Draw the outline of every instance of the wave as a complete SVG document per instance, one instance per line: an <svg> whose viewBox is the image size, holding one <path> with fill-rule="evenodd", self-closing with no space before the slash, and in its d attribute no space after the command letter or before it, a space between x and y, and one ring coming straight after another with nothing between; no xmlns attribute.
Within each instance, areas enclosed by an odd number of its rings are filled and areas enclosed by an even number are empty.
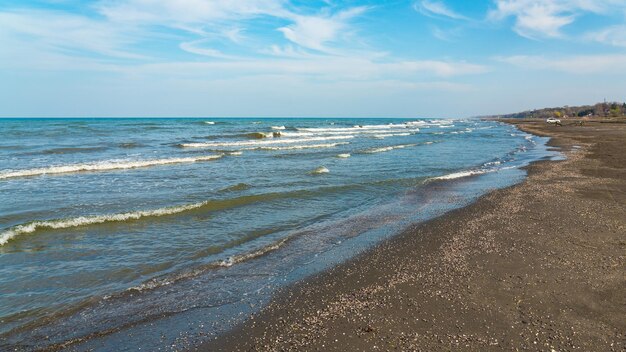
<svg viewBox="0 0 626 352"><path fill-rule="evenodd" d="M163 286L167 286L180 281L193 278L202 274L208 270L222 268L228 268L234 265L245 262L249 260L254 259L281 248L295 236L291 235L269 244L251 252L231 256L226 259L217 261L199 266L191 270L182 272L173 275L169 275L152 279L138 286L127 289L126 292L152 290ZM107 300L111 298L111 296L107 296Z"/></svg>
<svg viewBox="0 0 626 352"><path fill-rule="evenodd" d="M434 180L449 180L461 178L471 176L483 174L490 172L497 171L497 170L493 169L495 170L470 170L462 171L445 175L435 177L431 178Z"/></svg>
<svg viewBox="0 0 626 352"><path fill-rule="evenodd" d="M270 138L274 137L272 133L260 132L252 132L250 133L245 134L245 137L252 139L257 139Z"/></svg>
<svg viewBox="0 0 626 352"><path fill-rule="evenodd" d="M216 262L217 266L226 267L230 267L236 264L244 262L264 255L268 253L276 250L280 248L290 240L291 240L291 237L287 237L282 239L271 244L261 248L255 251L239 255L232 256L228 258L217 263Z"/></svg>
<svg viewBox="0 0 626 352"><path fill-rule="evenodd" d="M397 124L389 123L391 124L373 125L357 125L350 127L339 127L327 128L323 127L317 128L297 128L298 131L319 133L322 132L339 132L348 130L357 131L376 130L397 129L406 128L411 125L403 124Z"/></svg>
<svg viewBox="0 0 626 352"><path fill-rule="evenodd" d="M285 126L272 126L271 128L274 130L285 130Z"/></svg>
<svg viewBox="0 0 626 352"><path fill-rule="evenodd" d="M175 214L205 206L209 202L202 202L191 204L157 209L105 215L82 216L74 218L39 221L35 221L25 224L16 226L10 229L0 233L0 246L4 245L12 239L20 235L29 234L33 233L41 229L64 229L111 222L121 222L131 220L136 220L147 217L155 217Z"/></svg>
<svg viewBox="0 0 626 352"><path fill-rule="evenodd" d="M300 145L280 147L264 147L250 148L253 150L265 150L269 151L288 150L312 149L329 148L337 147L337 146L349 144L348 142L341 142L339 143L318 144L304 145Z"/></svg>
<svg viewBox="0 0 626 352"><path fill-rule="evenodd" d="M345 154L339 154L338 153L337 158L348 158L352 155L348 153L343 153Z"/></svg>
<svg viewBox="0 0 626 352"><path fill-rule="evenodd" d="M371 130L363 130L365 131L350 129L343 129L339 131L319 132L281 132L282 136L287 137L310 137L321 136L344 135L363 136L367 136L379 134L402 133L407 133L414 134L419 132L420 130L416 128L402 128L400 129Z"/></svg>
<svg viewBox="0 0 626 352"><path fill-rule="evenodd" d="M179 145L180 147L187 148L197 148L220 147L247 146L257 146L277 144L286 144L303 143L316 141L335 140L340 140L351 139L355 136L347 135L339 135L341 136L323 137L318 137L295 139L278 139L258 141L240 141L224 142L220 142L192 143L184 143Z"/></svg>
<svg viewBox="0 0 626 352"><path fill-rule="evenodd" d="M222 157L222 155L211 155L209 156L187 157L178 158L160 159L129 161L103 161L90 163L80 164L61 165L39 168L0 172L0 179L4 179L45 175L52 174L60 174L82 172L107 171L125 169L131 169L171 164L190 163L214 160Z"/></svg>
<svg viewBox="0 0 626 352"><path fill-rule="evenodd" d="M322 187L311 190L297 190L286 192L277 192L257 194L217 200L207 200L200 202L177 206L161 208L150 210L142 210L115 214L82 216L73 218L46 220L38 220L12 227L0 233L0 246L4 245L17 236L27 234L31 234L43 229L64 229L90 225L94 225L112 222L122 222L130 220L138 220L147 217L155 217L178 214L188 211L195 210L217 211L244 206L256 203L291 198L301 198L334 192L353 187L355 185L342 185L338 186ZM234 188L246 188L242 185L235 185Z"/></svg>
<svg viewBox="0 0 626 352"><path fill-rule="evenodd" d="M62 147L60 148L55 148L42 151L41 154L47 154L51 155L56 154L62 154L79 153L92 152L105 150L108 148L104 147Z"/></svg>
<svg viewBox="0 0 626 352"><path fill-rule="evenodd" d="M220 190L219 192L224 192L241 191L246 190L251 188L252 187L248 184L244 183L238 183L238 184L230 186Z"/></svg>
<svg viewBox="0 0 626 352"><path fill-rule="evenodd" d="M403 136L409 136L413 134L411 133L390 133L386 134L374 134L373 137L375 138L382 139L390 137Z"/></svg>
<svg viewBox="0 0 626 352"><path fill-rule="evenodd" d="M401 149L409 147L413 147L417 145L418 144L408 144L406 145L399 145L383 147L370 149L363 151L363 153L370 154L376 153L385 152L397 149Z"/></svg>
<svg viewBox="0 0 626 352"><path fill-rule="evenodd" d="M212 121L205 121L202 123L209 125L213 125L216 123Z"/></svg>
<svg viewBox="0 0 626 352"><path fill-rule="evenodd" d="M395 131L399 132L402 131L410 130L415 132L419 132L419 128L414 126L400 125L380 125L385 127L371 126L356 127L332 128L297 128L298 133L292 132L287 132L286 135L325 134L357 134L380 133Z"/></svg>
<svg viewBox="0 0 626 352"><path fill-rule="evenodd" d="M497 167L495 166L503 164L501 161L494 161L492 162L488 162L484 164L486 168L461 171L441 176L430 178L433 180L449 180L490 173L495 172L499 172L504 170L515 169L519 166L513 166Z"/></svg>
<svg viewBox="0 0 626 352"><path fill-rule="evenodd" d="M323 174L331 172L326 167L322 166L319 167L309 173L316 175L319 174Z"/></svg>
<svg viewBox="0 0 626 352"><path fill-rule="evenodd" d="M134 142L124 142L118 144L118 147L123 148L129 149L138 147L142 146L142 144Z"/></svg>

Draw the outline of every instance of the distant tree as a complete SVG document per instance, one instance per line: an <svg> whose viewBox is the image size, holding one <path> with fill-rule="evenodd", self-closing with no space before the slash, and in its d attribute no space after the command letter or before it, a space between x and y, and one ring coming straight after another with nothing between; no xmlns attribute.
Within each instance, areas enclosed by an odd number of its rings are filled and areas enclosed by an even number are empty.
<svg viewBox="0 0 626 352"><path fill-rule="evenodd" d="M611 117L616 117L621 115L621 111L620 106L616 103L612 103L609 112Z"/></svg>
<svg viewBox="0 0 626 352"><path fill-rule="evenodd" d="M599 116L606 116L606 114L608 111L608 104L604 103L599 103L594 106L594 115Z"/></svg>
<svg viewBox="0 0 626 352"><path fill-rule="evenodd" d="M554 117L559 118L561 118L563 114L562 113L561 111L555 111L554 113Z"/></svg>

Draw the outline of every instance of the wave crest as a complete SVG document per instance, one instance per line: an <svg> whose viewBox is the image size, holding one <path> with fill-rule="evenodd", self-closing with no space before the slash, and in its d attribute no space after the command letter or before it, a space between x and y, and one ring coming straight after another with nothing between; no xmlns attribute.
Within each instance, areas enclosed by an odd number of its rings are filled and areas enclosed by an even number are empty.
<svg viewBox="0 0 626 352"><path fill-rule="evenodd" d="M11 171L0 172L0 179L4 179L45 175L50 174L60 174L82 172L109 171L114 170L139 168L171 164L190 163L214 160L222 157L224 155L212 155L208 156L187 157L179 158L159 159L132 161L104 161L91 163L79 164L62 165L39 168Z"/></svg>

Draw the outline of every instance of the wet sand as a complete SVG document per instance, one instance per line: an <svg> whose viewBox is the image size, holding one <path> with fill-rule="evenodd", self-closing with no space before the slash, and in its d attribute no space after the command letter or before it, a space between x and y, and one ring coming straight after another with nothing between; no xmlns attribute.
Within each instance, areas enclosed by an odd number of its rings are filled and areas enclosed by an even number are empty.
<svg viewBox="0 0 626 352"><path fill-rule="evenodd" d="M518 185L490 193L471 205L412 228L349 262L279 293L269 306L232 332L198 348L204 351L432 351L455 350L478 351L502 350L561 351L625 351L626 344L626 121L607 123L588 121L582 127L566 121L562 127L547 125L544 121L508 120L528 132L553 137L550 145L561 149L568 158L564 161L541 161L530 166L528 180Z"/></svg>

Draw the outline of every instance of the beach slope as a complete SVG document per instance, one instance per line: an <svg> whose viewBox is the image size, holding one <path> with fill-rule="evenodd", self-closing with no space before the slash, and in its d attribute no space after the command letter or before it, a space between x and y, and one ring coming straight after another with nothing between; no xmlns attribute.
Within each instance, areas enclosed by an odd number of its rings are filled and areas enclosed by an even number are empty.
<svg viewBox="0 0 626 352"><path fill-rule="evenodd" d="M587 122L583 127L572 123L561 126L550 126L541 121L509 120L527 132L552 137L551 145L562 149L568 160L538 162L529 167L529 177L521 184L488 194L472 205L419 225L334 269L281 292L268 307L231 333L199 348L203 350L283 351L421 350L425 351L462 350L623 351L626 347L626 186L626 123Z"/></svg>

